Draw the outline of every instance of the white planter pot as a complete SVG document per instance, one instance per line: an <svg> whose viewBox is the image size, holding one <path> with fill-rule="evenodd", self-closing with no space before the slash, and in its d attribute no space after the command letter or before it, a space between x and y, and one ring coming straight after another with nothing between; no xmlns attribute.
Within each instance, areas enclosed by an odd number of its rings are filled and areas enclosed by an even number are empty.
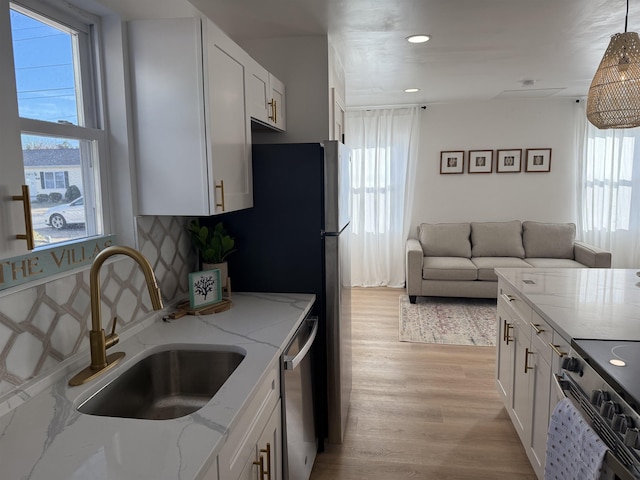
<svg viewBox="0 0 640 480"><path fill-rule="evenodd" d="M220 270L220 278L221 284L223 288L227 286L228 274L228 263L226 262L219 263L213 264L203 262L202 265L203 270L207 270L218 269Z"/></svg>

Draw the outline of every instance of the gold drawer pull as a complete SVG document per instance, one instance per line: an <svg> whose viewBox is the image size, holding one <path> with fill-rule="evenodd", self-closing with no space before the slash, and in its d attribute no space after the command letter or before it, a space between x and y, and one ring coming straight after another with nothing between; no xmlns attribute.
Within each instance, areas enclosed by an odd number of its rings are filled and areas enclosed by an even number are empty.
<svg viewBox="0 0 640 480"><path fill-rule="evenodd" d="M543 329L539 327L541 326L539 324L535 324L532 322L530 322L531 327L535 330L536 335L538 335L546 330Z"/></svg>
<svg viewBox="0 0 640 480"><path fill-rule="evenodd" d="M33 224L32 226L31 208L29 188L28 185L22 185L22 195L16 195L12 196L12 201L22 201L23 205L24 217L26 232L25 234L16 234L16 239L22 240L26 240L28 250L34 250Z"/></svg>
<svg viewBox="0 0 640 480"><path fill-rule="evenodd" d="M530 367L528 364L529 355L533 355L535 353L531 351L530 352L529 348L525 348L525 359L524 372L525 374L528 373L528 370L533 370L534 368L535 367Z"/></svg>
<svg viewBox="0 0 640 480"><path fill-rule="evenodd" d="M559 348L560 346L555 345L551 343L548 343L548 344L555 353L561 358L567 355L567 354L559 350Z"/></svg>

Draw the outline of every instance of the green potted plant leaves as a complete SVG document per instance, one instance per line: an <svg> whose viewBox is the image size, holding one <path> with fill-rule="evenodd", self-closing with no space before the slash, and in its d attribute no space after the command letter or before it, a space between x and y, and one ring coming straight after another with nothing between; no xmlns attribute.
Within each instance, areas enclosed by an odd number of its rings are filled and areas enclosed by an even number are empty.
<svg viewBox="0 0 640 480"><path fill-rule="evenodd" d="M215 268L220 269L222 287L227 286L228 268L226 260L227 256L236 251L234 238L230 236L223 226L222 222L217 223L213 228L200 225L199 219L195 219L190 222L188 229L190 233L192 244L198 253L203 270L213 269Z"/></svg>

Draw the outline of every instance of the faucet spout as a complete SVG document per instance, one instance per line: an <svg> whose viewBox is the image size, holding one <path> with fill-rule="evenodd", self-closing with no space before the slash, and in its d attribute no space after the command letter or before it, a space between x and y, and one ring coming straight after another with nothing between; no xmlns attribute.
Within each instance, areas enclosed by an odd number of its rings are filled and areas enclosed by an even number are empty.
<svg viewBox="0 0 640 480"><path fill-rule="evenodd" d="M114 321L112 332L106 336L102 323L101 316L100 271L105 261L113 255L125 255L137 262L143 272L154 310L162 310L163 304L161 294L152 267L146 258L138 251L125 246L110 246L101 251L95 258L92 264L90 273L91 323L90 340L91 364L72 378L68 383L73 386L85 383L111 368L125 356L124 352L118 352L107 356L106 350L118 343L120 337L115 333L116 319Z"/></svg>

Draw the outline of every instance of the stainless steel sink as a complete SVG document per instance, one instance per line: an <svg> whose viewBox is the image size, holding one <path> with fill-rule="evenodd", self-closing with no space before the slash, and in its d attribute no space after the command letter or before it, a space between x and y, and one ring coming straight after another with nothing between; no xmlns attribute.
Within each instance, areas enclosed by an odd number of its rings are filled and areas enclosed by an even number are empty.
<svg viewBox="0 0 640 480"><path fill-rule="evenodd" d="M199 410L212 398L241 362L245 354L228 350L194 350L174 349L154 353L142 359L79 406L77 410L86 414L103 416L161 420L181 417Z"/></svg>

